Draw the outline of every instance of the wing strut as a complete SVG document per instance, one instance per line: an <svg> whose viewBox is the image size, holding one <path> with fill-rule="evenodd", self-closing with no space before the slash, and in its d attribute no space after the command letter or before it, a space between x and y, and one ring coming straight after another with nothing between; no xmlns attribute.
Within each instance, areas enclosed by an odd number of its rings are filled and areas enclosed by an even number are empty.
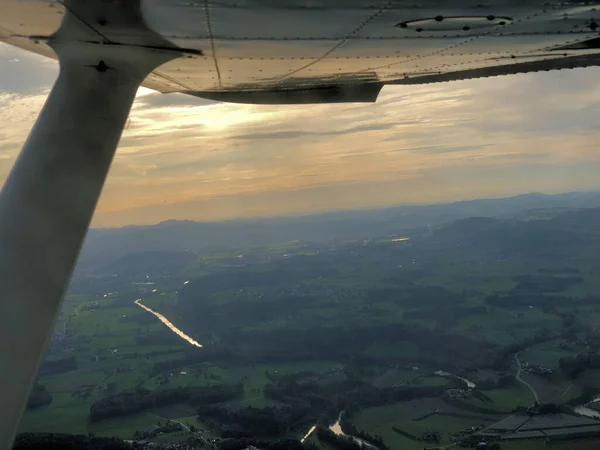
<svg viewBox="0 0 600 450"><path fill-rule="evenodd" d="M102 188L138 87L150 70L174 56L125 46L117 48L103 44L64 42L58 41L52 45L60 62L59 76L0 194L0 449L10 448L35 377L38 366Z"/></svg>

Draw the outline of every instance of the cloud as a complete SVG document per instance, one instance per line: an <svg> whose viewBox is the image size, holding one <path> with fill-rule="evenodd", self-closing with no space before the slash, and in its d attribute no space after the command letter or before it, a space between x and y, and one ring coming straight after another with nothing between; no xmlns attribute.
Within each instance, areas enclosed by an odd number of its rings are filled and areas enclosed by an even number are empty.
<svg viewBox="0 0 600 450"><path fill-rule="evenodd" d="M377 104L355 104L266 106L227 104L179 94L163 95L143 88L138 93L94 221L95 225L120 225L128 223L150 223L173 218L203 220L392 205L403 202L445 201L484 196L499 196L531 191L554 191L600 187L592 169L600 166L600 155L597 151L597 118L600 107L600 70L588 69L419 86L384 87ZM0 177L5 177L41 108L56 72L56 64L0 45Z"/></svg>
<svg viewBox="0 0 600 450"><path fill-rule="evenodd" d="M47 96L46 92L27 95L15 93L9 93L0 91L0 162L0 179L6 177L10 168L22 146L37 117L39 110L41 110Z"/></svg>
<svg viewBox="0 0 600 450"><path fill-rule="evenodd" d="M276 131L268 133L259 133L229 136L232 139L250 140L271 139L296 139L311 136L336 136L348 134L352 134L369 131L377 131L393 129L402 123L396 122L397 123L379 124L373 124L358 126L346 129L315 132L306 130L300 130ZM414 124L418 122L404 122L404 124Z"/></svg>
<svg viewBox="0 0 600 450"><path fill-rule="evenodd" d="M36 94L45 91L48 87L52 85L58 74L58 67L55 61L36 55L29 53L8 45L0 43L0 91L23 95Z"/></svg>
<svg viewBox="0 0 600 450"><path fill-rule="evenodd" d="M465 152L481 150L492 145L493 144L481 144L483 145L478 145L450 146L428 146L418 147L410 149L411 152L424 154L423 153L441 154L446 153L461 152Z"/></svg>

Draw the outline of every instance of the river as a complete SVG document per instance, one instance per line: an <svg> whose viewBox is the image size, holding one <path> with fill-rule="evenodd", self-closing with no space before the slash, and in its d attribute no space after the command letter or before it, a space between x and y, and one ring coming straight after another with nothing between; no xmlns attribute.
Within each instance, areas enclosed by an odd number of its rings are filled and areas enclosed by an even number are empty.
<svg viewBox="0 0 600 450"><path fill-rule="evenodd" d="M574 412L581 415L597 419L600 419L600 412L594 409L588 407L589 404L594 403L600 402L600 397L593 397L591 401L583 405L575 406L573 409Z"/></svg>
<svg viewBox="0 0 600 450"><path fill-rule="evenodd" d="M313 425L306 434L300 441L301 443L305 443L304 442L316 429L317 428L316 425Z"/></svg>
<svg viewBox="0 0 600 450"><path fill-rule="evenodd" d="M352 438L355 442L364 447L371 449L377 450L377 447L370 443L360 438L351 435L347 435L342 431L340 423L342 415L341 412L335 424L331 425L328 429L338 436L346 436Z"/></svg>
<svg viewBox="0 0 600 450"><path fill-rule="evenodd" d="M141 299L137 299L134 303L142 308L148 312L154 315L174 333L181 338L194 346L202 348L203 346L192 338L186 334L174 325L163 315L159 313L152 310L152 309L141 303Z"/></svg>

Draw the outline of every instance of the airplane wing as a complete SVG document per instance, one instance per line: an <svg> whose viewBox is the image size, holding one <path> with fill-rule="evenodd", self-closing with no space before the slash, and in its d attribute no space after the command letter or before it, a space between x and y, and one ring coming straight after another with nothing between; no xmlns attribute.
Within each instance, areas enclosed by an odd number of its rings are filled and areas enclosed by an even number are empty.
<svg viewBox="0 0 600 450"><path fill-rule="evenodd" d="M148 75L143 85L162 92L180 92L218 100L253 103L294 103L350 101L374 101L384 84L419 84L598 65L600 60L599 13L600 1L496 0L478 2L418 0L138 0L129 2L130 17L105 17L100 7L91 9L88 3L75 0L61 2L54 0L0 0L0 40L53 58L55 54L49 45L67 10L77 18L86 40L91 30L103 45L180 49L181 56L164 64ZM72 40L79 39L78 33L73 31Z"/></svg>

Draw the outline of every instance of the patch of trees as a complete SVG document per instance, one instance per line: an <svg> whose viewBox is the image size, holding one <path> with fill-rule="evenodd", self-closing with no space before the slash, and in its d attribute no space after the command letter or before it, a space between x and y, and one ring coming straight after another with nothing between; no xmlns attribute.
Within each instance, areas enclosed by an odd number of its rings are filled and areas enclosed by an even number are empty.
<svg viewBox="0 0 600 450"><path fill-rule="evenodd" d="M559 359L559 366L562 372L569 378L574 379L582 372L585 370L590 369L600 368L600 355L596 353L582 353L575 356L564 357Z"/></svg>
<svg viewBox="0 0 600 450"><path fill-rule="evenodd" d="M528 274L515 276L511 279L518 284L511 291L515 293L533 294L548 293L556 293L565 291L569 287L584 282L583 278L579 276L559 277L548 275L533 275Z"/></svg>
<svg viewBox="0 0 600 450"><path fill-rule="evenodd" d="M503 371L507 370L514 360L514 355L519 352L536 344L546 342L558 338L560 335L545 328L537 331L534 336L526 337L522 341L514 343L497 351L495 357L494 363L489 368L498 371ZM510 374L506 374L497 380L497 387L503 387L511 383L514 377ZM482 389L486 389L489 387L483 383L480 387L478 382L476 385Z"/></svg>
<svg viewBox="0 0 600 450"><path fill-rule="evenodd" d="M179 422L173 421L166 421L164 424L158 421L157 426L151 429L142 431L134 431L134 439L136 440L149 439L158 436L162 434L166 434L175 432L180 431L184 429L183 425ZM193 431L191 427L189 429Z"/></svg>
<svg viewBox="0 0 600 450"><path fill-rule="evenodd" d="M284 434L305 421L310 412L299 405L292 407L269 407L259 408L251 407L233 410L214 405L206 405L197 408L198 419L225 438L243 438L276 437Z"/></svg>
<svg viewBox="0 0 600 450"><path fill-rule="evenodd" d="M306 259L297 257L284 260L278 260L276 264L265 265L258 268L253 267L247 268L238 268L212 274L197 278L179 291L180 304L193 311L197 312L202 309L206 302L197 299L204 299L213 294L223 290L232 290L245 289L264 286L294 285L310 279L334 277L338 272L331 263L323 258L310 258Z"/></svg>
<svg viewBox="0 0 600 450"><path fill-rule="evenodd" d="M499 377L496 382L496 387L498 388L502 388L508 386L512 383L513 383L515 378L514 375L510 374L504 374Z"/></svg>
<svg viewBox="0 0 600 450"><path fill-rule="evenodd" d="M514 380L514 374L506 373L496 378L491 377L489 378L476 378L475 382L478 391L492 390L505 387L511 384Z"/></svg>
<svg viewBox="0 0 600 450"><path fill-rule="evenodd" d="M565 404L569 406L577 406L583 403L587 403L599 394L600 394L600 389L586 385L581 388L580 395L576 397L571 399L567 402Z"/></svg>
<svg viewBox="0 0 600 450"><path fill-rule="evenodd" d="M493 403L493 400L488 396L481 392L477 390L472 390L471 393L472 396L477 399L485 403Z"/></svg>
<svg viewBox="0 0 600 450"><path fill-rule="evenodd" d="M392 427L393 431L411 440L415 441L432 442L438 444L440 440L440 436L439 432L435 431L427 431L423 433L420 437L418 437L410 433L400 429L396 427Z"/></svg>
<svg viewBox="0 0 600 450"><path fill-rule="evenodd" d="M514 408L513 413L518 413L520 414L533 416L549 414L555 414L565 412L562 406L559 406L553 403L548 403L546 404L538 404L533 407L518 406Z"/></svg>
<svg viewBox="0 0 600 450"><path fill-rule="evenodd" d="M419 387L409 387L405 386L386 388L380 389L370 385L366 385L348 393L350 401L360 406L361 409L370 407L383 406L417 398L432 397L436 397L442 394L445 388L443 386ZM350 408L346 413L349 418L351 414Z"/></svg>
<svg viewBox="0 0 600 450"><path fill-rule="evenodd" d="M157 276L161 276L167 273L171 274L179 272L196 259L196 254L186 251L145 251L141 252L131 253L111 262L106 268L106 271L110 273L118 273L122 277L130 277L141 278L149 275L153 277Z"/></svg>
<svg viewBox="0 0 600 450"><path fill-rule="evenodd" d="M372 435L360 430L352 423L348 417L344 413L340 421L340 425L343 432L349 436L353 436L372 444L375 444L376 447L381 450L391 450L384 442L381 436L377 435Z"/></svg>
<svg viewBox="0 0 600 450"><path fill-rule="evenodd" d="M142 388L138 388L106 397L91 405L89 417L91 422L97 422L108 418L122 416L137 413L146 409L170 405L177 403L186 403L193 406L216 403L235 399L243 396L243 384L233 385L190 386L152 391Z"/></svg>
<svg viewBox="0 0 600 450"><path fill-rule="evenodd" d="M398 364L397 355L370 355L364 350L381 342L389 343L409 341L419 345L418 362L452 370L488 367L495 363L499 345L466 335L447 333L443 330L456 320L469 315L486 313L485 306L469 307L464 304L466 297L464 292L452 292L440 286L413 286L393 288L360 289L347 295L365 296L364 304L390 301L405 305L424 307L427 311L410 311L409 315L428 317L435 316L439 327L434 331L412 324L373 324L369 321L357 326L345 326L344 316L334 317L325 324L308 325L308 328L270 329L256 329L248 330L247 326L280 317L285 318L322 303L324 299L317 295L302 297L285 289L279 292L277 286L301 286L306 274L314 271L301 265L294 282L288 282L286 277L294 278L288 267L282 270L285 279L278 279L278 269L253 268L235 269L201 278L185 286L185 294L180 293L179 308L191 327L218 330L221 350L234 349L236 355L224 355L221 361L235 362L238 357L246 363L306 361L333 359L347 364L364 357L365 363L384 364ZM239 299L224 303L211 301L210 295L226 290L243 289L250 291L259 288L268 281L273 282L272 276L277 282L259 296L244 293ZM181 360L181 364L166 362L155 365L156 372L175 369L187 364ZM318 277L325 277L318 268ZM340 293L331 288L334 296ZM363 313L369 314L369 308Z"/></svg>
<svg viewBox="0 0 600 450"><path fill-rule="evenodd" d="M537 272L543 274L575 274L580 273L579 269L570 267L563 267L561 268L541 268L537 269Z"/></svg>
<svg viewBox="0 0 600 450"><path fill-rule="evenodd" d="M477 368L485 368L490 367L495 364L500 348L497 344L464 335L436 330L438 331L417 337L417 344L419 348L419 358L423 360L427 363L431 363L443 368L452 372Z"/></svg>
<svg viewBox="0 0 600 450"><path fill-rule="evenodd" d="M50 433L22 433L17 436L14 443L13 450L79 450L83 449L88 450L131 450L132 448L130 444L118 438L111 438Z"/></svg>
<svg viewBox="0 0 600 450"><path fill-rule="evenodd" d="M219 442L219 450L245 450L252 447L263 450L301 450L314 449L315 447L309 444L302 444L297 440L286 439L276 440L264 440L253 438L248 438L236 439L230 438L228 439L224 439Z"/></svg>
<svg viewBox="0 0 600 450"><path fill-rule="evenodd" d="M294 381L280 382L266 385L264 391L265 398L294 406L302 405L310 411L319 415L325 411L328 417L334 421L340 410L346 410L345 416L349 418L356 412L362 409L371 407L382 406L423 397L435 397L441 395L445 388L441 386L408 387L404 386L385 388L379 388L359 380L348 380L344 382L321 386L314 382L299 383Z"/></svg>
<svg viewBox="0 0 600 450"><path fill-rule="evenodd" d="M222 330L241 328L277 318L287 318L301 310L320 306L323 299L317 296L297 296L288 294L266 294L262 297L255 296L238 301L223 303L202 303L202 318L198 318L201 322L189 322L189 327L199 330L206 329L214 331L221 335Z"/></svg>
<svg viewBox="0 0 600 450"><path fill-rule="evenodd" d="M521 292L510 291L512 292L504 296L496 294L489 296L484 300L487 305L495 307L512 308L521 308L530 306L534 306L542 308L550 308L559 306L570 305L570 306L597 302L599 298L590 296L582 298L577 298L565 296L536 294L528 294Z"/></svg>
<svg viewBox="0 0 600 450"><path fill-rule="evenodd" d="M53 398L51 394L47 392L46 387L40 384L36 381L33 387L31 392L26 406L27 410L33 409L48 405L53 402Z"/></svg>
<svg viewBox="0 0 600 450"><path fill-rule="evenodd" d="M74 370L78 368L76 360L74 356L70 356L65 358L53 360L47 360L43 361L38 371L38 376L43 376L52 375Z"/></svg>
<svg viewBox="0 0 600 450"><path fill-rule="evenodd" d="M158 362L154 364L152 371L152 375L156 375L162 373L172 371L181 367L196 365L207 361L216 362L232 362L239 361L238 355L226 348L215 346L209 346L200 350L195 348L188 350L186 355L180 358ZM176 337L172 332L170 334Z"/></svg>
<svg viewBox="0 0 600 450"><path fill-rule="evenodd" d="M315 379L320 377L320 373L308 370L303 370L298 372L286 374L277 374L266 370L265 373L266 378L273 383L275 383L279 380L284 382L289 381L300 381L305 380L311 378Z"/></svg>
<svg viewBox="0 0 600 450"><path fill-rule="evenodd" d="M426 307L456 305L460 303L464 303L466 299L463 293L459 293L448 290L440 286L411 286L404 288L377 288L368 290L367 295L367 300L371 302L393 302L401 306L412 307L416 305Z"/></svg>
<svg viewBox="0 0 600 450"><path fill-rule="evenodd" d="M328 445L332 448L338 450L363 450L363 446L350 437L346 436L339 436L332 432L331 430L319 427L318 427L316 432L319 440L320 441Z"/></svg>
<svg viewBox="0 0 600 450"><path fill-rule="evenodd" d="M151 346L158 345L175 345L182 346L182 341L180 337L170 331L168 331L165 326L164 330L149 332L140 333L135 335L135 341L136 345L144 346L145 345ZM148 316L152 317L149 313Z"/></svg>
<svg viewBox="0 0 600 450"><path fill-rule="evenodd" d="M487 308L484 306L453 306L451 307L446 307L431 309L424 309L404 312L403 316L407 318L422 319L427 319L434 318L441 314L454 316L455 320L473 315L487 314Z"/></svg>
<svg viewBox="0 0 600 450"><path fill-rule="evenodd" d="M474 217L450 223L435 232L434 237L440 244L455 248L458 243L463 248L476 250L480 254L490 253L501 257L507 255L519 255L521 259L532 257L536 258L549 257L559 258L563 256L572 255L591 243L589 237L593 238L592 242L597 242L596 231L591 227L592 223L582 224L578 213L568 212L572 217L568 221L564 221L558 216L548 220L504 220Z"/></svg>
<svg viewBox="0 0 600 450"><path fill-rule="evenodd" d="M415 435L412 434L406 431L400 429L394 426L392 426L392 430L397 433L406 438L415 441L420 441L421 439ZM428 417L432 415L436 413L432 413L432 414L428 415Z"/></svg>
<svg viewBox="0 0 600 450"><path fill-rule="evenodd" d="M445 306L432 308L416 310L404 312L403 316L406 318L419 319L433 320L436 322L436 326L442 328L447 328L453 325L458 321L463 318L474 315L486 314L488 309L484 306Z"/></svg>
<svg viewBox="0 0 600 450"><path fill-rule="evenodd" d="M132 314L128 315L120 320L123 322L131 322L143 325L155 324L157 319L153 314L149 314L146 312L142 312L144 313Z"/></svg>
<svg viewBox="0 0 600 450"><path fill-rule="evenodd" d="M156 350L149 352L140 353L136 352L131 352L125 353L122 355L124 359L132 359L149 358L157 356L164 355L172 354L172 350L168 350L160 351Z"/></svg>
<svg viewBox="0 0 600 450"><path fill-rule="evenodd" d="M463 410L475 413L484 414L496 414L499 412L495 409L474 405L455 397L453 397L445 393L440 398L447 404ZM509 412L508 410L504 412Z"/></svg>
<svg viewBox="0 0 600 450"><path fill-rule="evenodd" d="M221 344L235 349L247 363L323 360L333 359L348 364L356 363L380 365L399 364L398 355L372 354L366 348L383 343L387 345L397 342L411 342L419 347L418 355L405 361L441 367L450 372L463 369L486 368L491 367L497 358L501 347L496 343L465 334L453 333L438 329L433 331L418 325L408 324L348 326L322 326L306 329L255 330L250 331L240 330L233 331L223 337Z"/></svg>
<svg viewBox="0 0 600 450"><path fill-rule="evenodd" d="M299 402L311 404L317 407L326 407L329 402L326 395L323 395L321 386L315 382L299 382L292 380L287 381L283 380L279 382L267 384L264 389L264 394L266 398L283 403L295 403Z"/></svg>

